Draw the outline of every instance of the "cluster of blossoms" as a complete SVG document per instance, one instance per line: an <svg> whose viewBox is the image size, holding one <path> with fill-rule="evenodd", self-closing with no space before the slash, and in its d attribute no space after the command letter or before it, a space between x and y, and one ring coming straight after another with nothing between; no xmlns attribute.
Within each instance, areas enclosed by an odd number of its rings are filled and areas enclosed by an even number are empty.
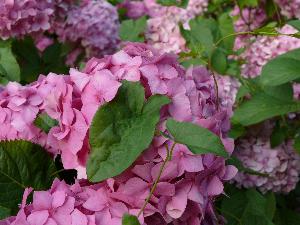
<svg viewBox="0 0 300 225"><path fill-rule="evenodd" d="M259 188L262 192L270 191L287 193L294 189L299 180L300 168L300 158L293 149L291 140L282 144L274 149L270 148L270 137L273 126L263 127L264 134L251 134L245 138L239 139L236 143L234 154L242 162L245 167L264 174L268 174L268 177L263 176L251 175L240 172L234 179L239 187L243 187L248 188L255 187ZM251 37L246 35L236 37L235 49L245 47L245 51L239 56L246 62L242 67L242 76L252 78L260 75L262 68L267 62L276 57L289 51L300 47L300 40L289 36L276 36L278 37L265 36ZM232 11L232 16L239 16L239 18L235 23L235 31L238 32L250 31L262 26L266 22L267 16L262 8L247 8L240 12L238 6ZM284 34L292 34L298 32L288 24L277 31ZM299 85L294 84L294 97L299 99ZM289 3L284 8L291 6Z"/></svg>
<svg viewBox="0 0 300 225"><path fill-rule="evenodd" d="M267 174L267 176L263 176L251 175L240 172L234 178L238 186L242 186L248 188L256 187L264 193L268 191L287 193L294 189L299 180L300 168L300 157L294 150L290 141L279 146L273 149L270 146L269 138L261 137L254 137L254 136L239 140L236 144L236 148L234 154L240 159L244 166L260 173Z"/></svg>
<svg viewBox="0 0 300 225"><path fill-rule="evenodd" d="M117 9L105 0L100 0L96 1L88 0L89 1L84 1L78 6L71 7L71 8L67 13L67 18L64 22L63 29L60 29L56 32L60 40L64 42L68 41L72 43L78 43L85 49L87 57L96 56L102 56L106 54L110 54L115 51L119 41L118 33L119 31L119 25L118 14Z"/></svg>
<svg viewBox="0 0 300 225"><path fill-rule="evenodd" d="M131 18L137 18L143 15L147 15L151 17L147 21L147 29L145 34L147 43L151 45L157 49L161 49L166 52L178 53L186 49L185 45L185 41L180 32L179 23L183 23L188 28L188 21L193 18L204 13L208 5L208 0L190 0L186 8L182 8L174 6L163 6L159 4L154 0L134 1L129 0L122 3L121 7L125 7L127 10L127 16Z"/></svg>
<svg viewBox="0 0 300 225"><path fill-rule="evenodd" d="M290 19L291 18L300 18L300 1L298 0L275 0L275 1L278 5L279 10L280 8L280 13Z"/></svg>
<svg viewBox="0 0 300 225"><path fill-rule="evenodd" d="M54 13L51 2L44 0L0 0L0 38L6 39L12 37L19 37L23 36L27 34L32 34L45 31L50 28L50 18Z"/></svg>
<svg viewBox="0 0 300 225"><path fill-rule="evenodd" d="M4 39L12 37L20 38L26 35L30 35L36 39L36 43L42 45L42 51L45 45L50 43L47 37L41 38L44 32L55 33L61 42L71 42L76 48L70 56L69 62L72 63L81 52L85 51L87 57L94 56L102 56L106 54L110 54L117 49L119 40L118 33L119 27L118 14L117 9L105 0L86 0L77 5L75 0L44 0L40 1L32 0L23 0L11 1L1 0L0 9L0 37Z"/></svg>
<svg viewBox="0 0 300 225"><path fill-rule="evenodd" d="M135 81L141 81L148 97L155 94L167 95L171 99L172 103L162 109L159 127L163 132L165 128L165 122L170 116L180 121L189 121L209 129L220 137L229 154L233 151L233 141L226 136L229 126L229 113L225 108L216 106L216 99L213 79L205 68L199 67L185 70L178 64L175 56L171 54L161 54L144 44L128 44L121 51L101 59L94 58L89 61L82 72L72 68L67 76L52 74L42 76L35 82L26 86L21 86L11 82L0 94L1 140L24 139L41 144L53 154L61 154L64 167L77 169L81 178L85 176L85 165L90 150L88 142L88 129L97 108L115 97L122 80ZM74 224L68 221L76 220L83 222L77 224L99 225L120 224L122 213L128 212L136 215L149 193L150 189L158 175L160 167L166 156L166 145L172 146L172 142L161 136L155 138L150 146L127 171L114 178L93 186L77 184L70 187L59 181L55 181L51 190L44 192L35 192L33 203L27 206L23 204L17 217L7 220L7 224L32 224L31 221L40 221L39 225L61 224L60 219L65 218L63 225ZM193 155L186 146L177 144L174 149L172 160L168 162L159 182L156 190L140 219L141 224L199 224L204 221L216 220L213 208L214 199L223 192L223 182L232 179L237 172L235 166L225 166L225 159L210 154L202 155ZM38 113L46 113L52 118L58 121L60 125L53 127L47 135L32 125Z"/></svg>
<svg viewBox="0 0 300 225"><path fill-rule="evenodd" d="M242 66L242 75L246 77L254 77L258 76L261 72L262 67L269 61L274 58L280 55L292 50L300 47L300 39L292 37L283 35L277 36L279 37L261 36L257 37L253 43L249 46L241 56L247 63ZM279 33L284 34L294 34L298 31L289 25L285 25L285 26L278 30Z"/></svg>

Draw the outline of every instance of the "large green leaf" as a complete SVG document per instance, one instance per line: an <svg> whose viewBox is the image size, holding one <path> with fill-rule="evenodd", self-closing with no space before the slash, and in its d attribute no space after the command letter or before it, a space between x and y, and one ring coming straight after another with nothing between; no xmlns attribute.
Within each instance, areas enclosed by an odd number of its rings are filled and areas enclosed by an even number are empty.
<svg viewBox="0 0 300 225"><path fill-rule="evenodd" d="M230 197L225 197L222 202L221 213L226 217L228 224L233 225L273 225L272 220L274 212L275 202L274 197L270 196L264 196L259 193L253 189L244 190L244 189L240 190L235 188L231 193L227 193Z"/></svg>
<svg viewBox="0 0 300 225"><path fill-rule="evenodd" d="M279 56L275 59L271 60L263 67L261 75L260 80L263 85L275 86L283 84L294 80L300 78L300 49L296 49L296 50L291 51Z"/></svg>
<svg viewBox="0 0 300 225"><path fill-rule="evenodd" d="M16 59L11 50L11 46L12 45L8 44L0 47L0 66L1 68L0 75L10 81L15 81L19 82L20 80L20 69L19 65L16 60Z"/></svg>
<svg viewBox="0 0 300 225"><path fill-rule="evenodd" d="M0 209L2 218L8 214L14 214L18 209L18 205L21 201L24 190L27 187L31 187L37 190L47 189L50 187L54 177L52 176L56 171L54 163L51 158L44 149L38 145L25 141L17 140L19 141L1 142L0 143Z"/></svg>
<svg viewBox="0 0 300 225"><path fill-rule="evenodd" d="M299 31L300 31L300 20L290 20L292 21L288 21L288 24L292 26Z"/></svg>
<svg viewBox="0 0 300 225"><path fill-rule="evenodd" d="M140 225L140 224L137 217L133 215L125 214L122 218L122 225Z"/></svg>
<svg viewBox="0 0 300 225"><path fill-rule="evenodd" d="M233 116L232 121L239 123L245 126L251 125L276 116L283 115L290 112L298 111L300 108L300 103L294 101L286 100L270 95L264 92L260 92L260 93L253 95L250 100L242 103L235 111Z"/></svg>
<svg viewBox="0 0 300 225"><path fill-rule="evenodd" d="M300 218L300 213L287 209L277 209L276 212L274 220L276 225L295 225L299 224Z"/></svg>
<svg viewBox="0 0 300 225"><path fill-rule="evenodd" d="M121 40L126 41L139 42L143 42L144 40L143 34L146 28L146 24L147 20L145 16L135 20L126 20L122 21L120 28L120 36Z"/></svg>
<svg viewBox="0 0 300 225"><path fill-rule="evenodd" d="M227 157L228 155L219 137L207 129L199 126L192 123L184 122L179 122L172 119L167 119L167 128L170 133L173 137L175 141L182 144L187 145L192 152L196 154L200 154L211 153L222 156Z"/></svg>
<svg viewBox="0 0 300 225"><path fill-rule="evenodd" d="M43 70L42 61L40 57L37 49L35 46L34 41L30 38L29 37L21 40L15 40L12 45L13 52L14 52L17 57L18 62L20 63L21 73L21 79L22 81L27 83L35 81L40 74L43 74Z"/></svg>
<svg viewBox="0 0 300 225"><path fill-rule="evenodd" d="M89 180L93 182L97 182L118 175L130 166L136 159L150 144L154 136L156 124L158 123L160 115L159 113L162 106L171 102L166 96L157 95L150 97L146 103L144 103L145 99L144 88L138 83L124 81L115 99L105 105L100 107L96 113L93 119L90 130L90 144L92 150L87 165L87 172Z"/></svg>

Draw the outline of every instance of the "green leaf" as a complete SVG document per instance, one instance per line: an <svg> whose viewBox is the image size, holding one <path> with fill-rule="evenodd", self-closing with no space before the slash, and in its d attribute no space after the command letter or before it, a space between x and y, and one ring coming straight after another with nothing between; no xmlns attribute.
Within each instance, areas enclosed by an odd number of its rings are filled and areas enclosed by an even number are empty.
<svg viewBox="0 0 300 225"><path fill-rule="evenodd" d="M41 58L43 62L43 71L46 73L50 72L59 73L67 73L68 71L68 69L66 65L65 64L65 59L62 53L63 47L62 49L62 44L55 42L55 43L47 47L43 52L42 58Z"/></svg>
<svg viewBox="0 0 300 225"><path fill-rule="evenodd" d="M133 215L125 214L124 214L122 218L122 225L140 225L140 224L137 217Z"/></svg>
<svg viewBox="0 0 300 225"><path fill-rule="evenodd" d="M121 40L126 41L139 42L143 42L144 40L143 34L146 28L146 24L147 20L145 16L135 20L126 20L122 21L120 28L120 36Z"/></svg>
<svg viewBox="0 0 300 225"><path fill-rule="evenodd" d="M290 21L289 21L286 23L292 26L299 31L300 31L300 20L292 20Z"/></svg>
<svg viewBox="0 0 300 225"><path fill-rule="evenodd" d="M145 96L143 87L138 83L124 81L114 100L100 107L94 116L90 130L90 137L91 153L87 165L87 172L89 180L93 182L98 182L114 176L118 175L130 166L137 158L150 144L154 136L156 124L158 123L160 116L160 108L165 105L171 102L166 96L155 95L150 97L145 104Z"/></svg>
<svg viewBox="0 0 300 225"><path fill-rule="evenodd" d="M7 46L0 47L0 65L2 70L1 75L4 76L7 80L11 81L15 81L19 82L20 80L20 69L19 65L16 60L16 59L11 50L11 45Z"/></svg>
<svg viewBox="0 0 300 225"><path fill-rule="evenodd" d="M244 102L236 109L232 118L232 121L239 123L244 126L248 126L276 116L283 115L287 113L298 111L300 108L300 103L294 101L286 100L270 95L264 92L260 92L252 96L250 100Z"/></svg>
<svg viewBox="0 0 300 225"><path fill-rule="evenodd" d="M25 141L19 140L17 141L12 141L8 142L4 141L0 142L0 207L5 208L5 212L13 214L18 211L18 205L21 201L24 190L27 187L31 187L37 190L49 189L54 178L52 174L56 172L54 163L46 151L41 146Z"/></svg>
<svg viewBox="0 0 300 225"><path fill-rule="evenodd" d="M225 157L228 157L228 154L225 149L219 137L207 129L199 126L192 123L184 122L179 122L172 119L168 119L166 125L168 130L173 137L176 142L182 144L186 145L194 154L201 154L210 153L218 155Z"/></svg>
<svg viewBox="0 0 300 225"><path fill-rule="evenodd" d="M214 20L210 19L206 19L196 18L189 22L190 28L190 30L183 30L182 28L182 33L186 40L190 49L199 49L200 45L203 50L203 51L206 55L210 57L214 48L214 34L213 32L217 30L217 24Z"/></svg>
<svg viewBox="0 0 300 225"><path fill-rule="evenodd" d="M272 18L275 14L277 9L275 8L278 7L274 1L272 0L266 0L265 6L264 6L266 14L267 14L268 18Z"/></svg>
<svg viewBox="0 0 300 225"><path fill-rule="evenodd" d="M32 39L33 38L24 38L26 39L19 40L15 40L12 45L12 48L14 53L17 57L18 62L20 63L21 73L21 80L24 82L29 83L35 81L39 75L43 73L43 69L42 60L41 60L37 49Z"/></svg>
<svg viewBox="0 0 300 225"><path fill-rule="evenodd" d="M228 224L233 225L273 225L272 220L272 213L269 208L271 203L272 211L274 206L274 202L268 202L271 200L267 200L265 196L262 195L258 192L253 189L244 189L240 190L235 188L231 193L228 193L229 197L223 199L221 206L221 211L228 221L227 220Z"/></svg>
<svg viewBox="0 0 300 225"><path fill-rule="evenodd" d="M219 28L221 36L224 37L225 37L236 32L234 30L233 20L231 16L227 13L223 13L218 19ZM225 38L222 42L224 47L224 48L229 51L233 51L232 50L234 46L235 37L233 36Z"/></svg>
<svg viewBox="0 0 300 225"><path fill-rule="evenodd" d="M45 132L46 133L48 133L52 127L56 126L57 124L58 126L58 121L48 116L48 114L44 113L41 114L40 113L36 119L35 118L34 125L35 125Z"/></svg>
<svg viewBox="0 0 300 225"><path fill-rule="evenodd" d="M7 208L4 207L0 205L0 220L4 219L10 216L11 214L11 209Z"/></svg>
<svg viewBox="0 0 300 225"><path fill-rule="evenodd" d="M221 74L225 74L227 67L227 57L225 53L219 48L218 48L216 49L215 49L212 55L211 59L211 63L212 67L217 73Z"/></svg>
<svg viewBox="0 0 300 225"><path fill-rule="evenodd" d="M264 85L275 86L283 84L294 80L300 78L300 49L296 49L296 50L291 51L279 56L275 59L271 60L263 67L262 72L260 78L261 83Z"/></svg>
<svg viewBox="0 0 300 225"><path fill-rule="evenodd" d="M296 136L294 140L294 142L293 146L297 153L300 154L300 136Z"/></svg>
<svg viewBox="0 0 300 225"><path fill-rule="evenodd" d="M268 218L273 218L275 216L276 208L276 201L275 194L273 192L269 192L265 194L266 202L266 214Z"/></svg>
<svg viewBox="0 0 300 225"><path fill-rule="evenodd" d="M274 148L278 146L282 143L283 143L283 142L287 136L287 128L285 127L281 127L279 123L278 122L272 132L270 139L271 148Z"/></svg>
<svg viewBox="0 0 300 225"><path fill-rule="evenodd" d="M287 209L277 209L276 212L274 220L275 224L276 225L295 225L299 224L300 218L300 213Z"/></svg>
<svg viewBox="0 0 300 225"><path fill-rule="evenodd" d="M271 26L269 25L259 28L258 28L252 31L257 35L272 36L277 36L279 34L275 27L275 25L274 27L272 23Z"/></svg>
<svg viewBox="0 0 300 225"><path fill-rule="evenodd" d="M180 1L174 0L157 0L156 2L161 5L166 6L175 6L185 8L187 7L189 0L178 0Z"/></svg>
<svg viewBox="0 0 300 225"><path fill-rule="evenodd" d="M246 131L245 127L241 126L243 125L232 123L231 126L231 128L228 134L229 136L230 137L234 139L236 139L242 136L246 133Z"/></svg>
<svg viewBox="0 0 300 225"><path fill-rule="evenodd" d="M239 6L239 7L243 8L242 9L246 7L257 7L258 5L258 0L239 0L237 1Z"/></svg>

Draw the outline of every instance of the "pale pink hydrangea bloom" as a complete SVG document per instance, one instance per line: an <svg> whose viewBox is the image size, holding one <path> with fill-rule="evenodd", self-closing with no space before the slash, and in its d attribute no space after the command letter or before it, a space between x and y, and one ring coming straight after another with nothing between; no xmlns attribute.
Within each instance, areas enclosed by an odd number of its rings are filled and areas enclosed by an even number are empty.
<svg viewBox="0 0 300 225"><path fill-rule="evenodd" d="M276 4L277 3L281 13L282 14L288 18L300 18L300 1L298 0L275 0Z"/></svg>
<svg viewBox="0 0 300 225"><path fill-rule="evenodd" d="M258 76L261 72L262 67L269 61L274 58L280 55L292 50L300 47L300 39L287 36L270 37L272 36L259 36L246 50L241 56L247 63L242 66L242 75L246 77L254 77ZM292 34L298 31L289 25L286 25L280 29L279 28L279 32L285 34Z"/></svg>
<svg viewBox="0 0 300 225"><path fill-rule="evenodd" d="M267 192L267 191L288 193L295 188L298 181L299 181L300 167L300 156L293 150L291 142L281 144L281 145L273 149L270 147L270 143L267 138L259 137L261 138L250 137L238 141L234 154L236 156L240 159L244 166L258 172L267 174L267 177L245 174L240 171L234 179L239 187L240 186L247 188L256 187L263 192Z"/></svg>
<svg viewBox="0 0 300 225"><path fill-rule="evenodd" d="M168 54L160 54L156 51L143 44L129 44L120 51L113 55L100 59L92 58L82 72L72 68L69 76L50 74L46 77L42 76L38 81L22 88L27 89L33 88L37 96L42 99L38 106L39 112L46 112L51 117L59 121L59 125L52 128L46 138L46 147L54 154L61 153L63 163L65 168L77 168L81 176L85 177L85 165L89 151L88 138L87 134L89 125L97 107L113 99L117 93L121 80L141 81L145 88L148 97L154 94L165 94L171 98L172 103L161 110L161 120L158 126L165 131L165 120L171 116L178 120L192 122L209 129L220 137L229 153L233 151L233 141L226 136L230 127L229 118L229 112L221 106L217 110L213 79L205 68L190 68L187 72L179 65L174 55ZM64 217L68 219L65 224L74 218L87 224L105 225L110 224L120 224L123 213L128 212L136 215L141 208L162 163L166 155L164 146L173 144L162 137L156 137L151 145L128 170L115 178L94 186L81 187L79 191L74 191L75 187L67 187L74 193L58 188L65 193L56 193L57 188L36 195L44 198L37 197L30 206L22 207L13 224L17 225L19 220L23 223L41 219L41 224L61 224L57 221L62 214L56 215L60 208ZM184 145L177 145L172 160L168 163L159 183L158 187L146 209L139 219L142 224L157 225L159 220L161 224L185 224L194 221L199 224L203 221L209 221L214 216L213 203L215 198L223 192L223 183L236 175L237 169L232 166L225 166L225 159L210 154L195 156ZM0 92L3 97L0 105L4 112L14 113L7 105L7 90ZM21 105L21 111L32 105L31 101L26 99ZM4 119L8 125L12 126L10 117L5 114ZM19 139L13 132L11 139ZM34 119L37 114L32 114L30 120ZM34 202L41 202L42 207ZM53 186L59 185L57 180ZM34 101L34 107L38 101ZM56 196L67 196L62 198Z"/></svg>
<svg viewBox="0 0 300 225"><path fill-rule="evenodd" d="M0 0L0 38L5 39L12 37L20 38L27 34L31 34L44 31L50 29L50 18L53 13L52 2L44 0Z"/></svg>
<svg viewBox="0 0 300 225"><path fill-rule="evenodd" d="M186 43L185 39L181 36L180 29L178 25L178 20L174 19L175 18L168 16L170 17L164 16L166 17L157 17L148 19L147 24L147 30L145 34L147 41L147 43L151 45L155 48L157 49L161 49L162 51L178 53L186 49L185 45Z"/></svg>
<svg viewBox="0 0 300 225"><path fill-rule="evenodd" d="M230 76L217 76L218 89L219 93L220 104L224 107L232 108L235 102L236 96L240 86L240 84L237 79L234 78Z"/></svg>
<svg viewBox="0 0 300 225"><path fill-rule="evenodd" d="M240 12L239 6L235 6L235 7L231 13L231 16L235 18L236 17L234 24L235 32L241 32L250 31L258 28L262 26L266 20L267 18L264 9L259 7L255 8L246 8L241 11L243 12ZM235 49L238 49L247 46L247 43L251 42L251 36L247 35L238 35L235 40Z"/></svg>
<svg viewBox="0 0 300 225"><path fill-rule="evenodd" d="M208 0L190 0L188 4L187 8L182 8L174 6L163 6L159 4L154 0L134 1L127 0L119 6L127 9L127 16L131 18L137 18L141 16L146 15L150 16L150 19L147 20L147 29L145 33L146 38L146 42L151 45L155 48L163 52L167 52L178 53L182 51L186 50L185 44L185 40L181 35L179 27L179 23L183 23L188 29L188 21L199 15L203 14L206 10L208 5Z"/></svg>

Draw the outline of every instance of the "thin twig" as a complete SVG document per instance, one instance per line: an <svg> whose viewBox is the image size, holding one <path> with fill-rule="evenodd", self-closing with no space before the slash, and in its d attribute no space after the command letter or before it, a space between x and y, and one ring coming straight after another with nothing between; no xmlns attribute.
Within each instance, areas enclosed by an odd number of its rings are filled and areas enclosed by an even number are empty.
<svg viewBox="0 0 300 225"><path fill-rule="evenodd" d="M158 176L155 181L148 196L139 212L137 215L138 218L142 213L146 207L151 198L153 194L156 189L158 183L165 167L167 163L171 158L174 148L176 144L176 142L174 142L171 148L171 150L169 150L169 148L167 144L165 146L167 151L167 155L166 158L160 168Z"/></svg>

